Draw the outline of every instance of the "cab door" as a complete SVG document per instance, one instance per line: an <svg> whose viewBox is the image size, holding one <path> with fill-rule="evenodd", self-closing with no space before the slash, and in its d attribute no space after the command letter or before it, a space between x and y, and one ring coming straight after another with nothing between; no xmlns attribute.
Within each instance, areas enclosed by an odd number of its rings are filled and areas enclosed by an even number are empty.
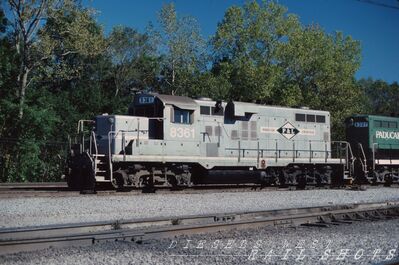
<svg viewBox="0 0 399 265"><path fill-rule="evenodd" d="M214 110L213 112L213 107L208 107L210 108L209 115L202 115L203 123L202 137L202 141L205 145L205 152L207 157L218 157L220 154L220 150L223 145L223 115L215 115Z"/></svg>

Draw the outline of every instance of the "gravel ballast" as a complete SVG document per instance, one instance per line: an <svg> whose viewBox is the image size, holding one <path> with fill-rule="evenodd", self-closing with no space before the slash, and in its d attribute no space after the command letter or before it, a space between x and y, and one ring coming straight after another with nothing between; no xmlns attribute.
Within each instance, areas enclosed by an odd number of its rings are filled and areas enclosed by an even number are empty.
<svg viewBox="0 0 399 265"><path fill-rule="evenodd" d="M11 227L34 226L40 225L111 220L188 215L192 215L263 210L318 206L368 202L381 202L391 200L399 200L399 188L374 188L363 191L341 190L314 190L292 191L264 191L242 192L219 192L198 194L181 194L177 193L159 194L113 195L106 196L92 195L86 195L66 197L40 197L0 199L0 228Z"/></svg>
<svg viewBox="0 0 399 265"><path fill-rule="evenodd" d="M363 222L323 228L311 227L283 228L268 227L256 229L226 231L222 233L204 234L189 236L182 236L170 239L154 240L140 244L129 242L121 242L107 243L84 247L75 247L60 249L50 249L33 252L0 256L0 264L158 264L281 264L377 264L398 259L399 227L398 219L387 221Z"/></svg>

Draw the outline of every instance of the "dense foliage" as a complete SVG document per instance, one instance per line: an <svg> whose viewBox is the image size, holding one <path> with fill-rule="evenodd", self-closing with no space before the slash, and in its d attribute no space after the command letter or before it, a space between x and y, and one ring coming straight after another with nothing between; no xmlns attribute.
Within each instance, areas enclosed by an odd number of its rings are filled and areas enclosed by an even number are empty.
<svg viewBox="0 0 399 265"><path fill-rule="evenodd" d="M89 119L100 113L124 114L135 91L151 91L195 97L202 96L225 100L236 100L288 106L304 106L331 111L335 139L343 139L343 118L354 113L399 114L399 83L388 84L381 80L356 80L354 76L361 63L359 42L339 32L328 34L316 25L303 26L295 15L288 14L286 8L272 1L257 2L250 1L241 6L233 6L227 9L223 18L217 26L216 34L207 40L201 36L199 25L193 17L177 14L174 4L167 4L159 11L157 20L150 24L145 32L123 26L117 26L107 36L96 21L95 11L85 7L78 0L7 0L0 8L0 181L58 181L63 173L63 164L69 140L74 137L77 121L81 119ZM9 10L7 19L3 10Z"/></svg>

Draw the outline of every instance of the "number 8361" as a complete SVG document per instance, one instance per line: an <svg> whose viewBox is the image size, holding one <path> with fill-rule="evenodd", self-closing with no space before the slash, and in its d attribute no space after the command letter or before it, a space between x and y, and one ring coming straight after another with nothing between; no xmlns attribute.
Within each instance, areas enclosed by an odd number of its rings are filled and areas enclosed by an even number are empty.
<svg viewBox="0 0 399 265"><path fill-rule="evenodd" d="M195 131L194 129L178 127L179 128L173 127L171 127L170 130L170 137L173 138L195 138Z"/></svg>

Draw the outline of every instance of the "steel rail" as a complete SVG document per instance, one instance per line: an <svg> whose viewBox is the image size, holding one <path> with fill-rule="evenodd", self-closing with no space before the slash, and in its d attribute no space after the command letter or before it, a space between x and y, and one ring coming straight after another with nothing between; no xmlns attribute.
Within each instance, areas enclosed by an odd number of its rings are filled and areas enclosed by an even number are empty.
<svg viewBox="0 0 399 265"><path fill-rule="evenodd" d="M0 189L24 189L24 188L28 189L47 188L67 188L67 183L65 182L23 182L19 183L13 182L15 183L0 183Z"/></svg>
<svg viewBox="0 0 399 265"><path fill-rule="evenodd" d="M161 193L190 194L200 192L226 191L230 192L241 191L269 191L314 190L334 189L361 190L379 188L386 188L382 186L365 185L353 186L348 186L345 188L336 187L329 185L322 186L308 185L304 188L298 189L298 186L287 186L283 187L279 186L268 186L264 187L258 184L200 184L192 187L187 187L180 189L175 189L163 186L156 187L156 193ZM42 183L0 183L0 198L9 195L13 197L19 197L52 196L67 196L75 194L79 194L79 191L69 189L66 182L44 182ZM106 186L101 186L96 189L96 192L100 195L126 195L142 193L143 192L142 188L128 187L122 192ZM389 188L398 188L399 184L393 183Z"/></svg>
<svg viewBox="0 0 399 265"><path fill-rule="evenodd" d="M43 249L51 247L84 246L100 242L124 240L136 242L157 238L162 238L186 234L205 233L237 228L252 228L266 226L295 226L299 225L316 226L324 226L350 223L365 220L375 220L399 217L399 202L384 202L378 203L352 204L276 210L203 215L160 218L152 218L103 222L80 223L20 228L0 229L0 254L6 254Z"/></svg>
<svg viewBox="0 0 399 265"><path fill-rule="evenodd" d="M155 194L190 194L224 192L238 192L281 191L294 190L294 187L262 187L255 185L199 185L194 187L190 187L183 189L173 189L169 187L157 187ZM72 190L66 187L50 187L28 186L0 186L0 198L38 197L58 197L81 196L79 192L80 191ZM126 188L125 190L121 191L104 187L99 187L96 191L97 196L106 196L110 195L115 196L131 196L142 195L143 191L141 188ZM307 189L315 189L315 187L307 187ZM327 189L324 186L323 189Z"/></svg>
<svg viewBox="0 0 399 265"><path fill-rule="evenodd" d="M273 186L263 187L252 185L204 185L179 189L173 189L169 187L161 187L157 188L155 194L196 194L228 192L230 193L251 192L263 192L278 191L282 192L312 190L342 190L357 191L359 190L364 191L370 189L399 188L399 184L394 184L389 187L375 186L368 186L364 185L358 186L352 186L344 188L323 186L324 187L308 186L302 189L297 189L299 188L294 186L282 187ZM139 196L146 192L139 188L127 188L126 190L120 191L113 189L100 188L96 190L96 195L82 195L79 191L71 190L67 187L63 188L42 187L38 188L30 187L24 187L20 188L16 187L10 188L0 187L0 199L39 197L60 197L83 196Z"/></svg>

